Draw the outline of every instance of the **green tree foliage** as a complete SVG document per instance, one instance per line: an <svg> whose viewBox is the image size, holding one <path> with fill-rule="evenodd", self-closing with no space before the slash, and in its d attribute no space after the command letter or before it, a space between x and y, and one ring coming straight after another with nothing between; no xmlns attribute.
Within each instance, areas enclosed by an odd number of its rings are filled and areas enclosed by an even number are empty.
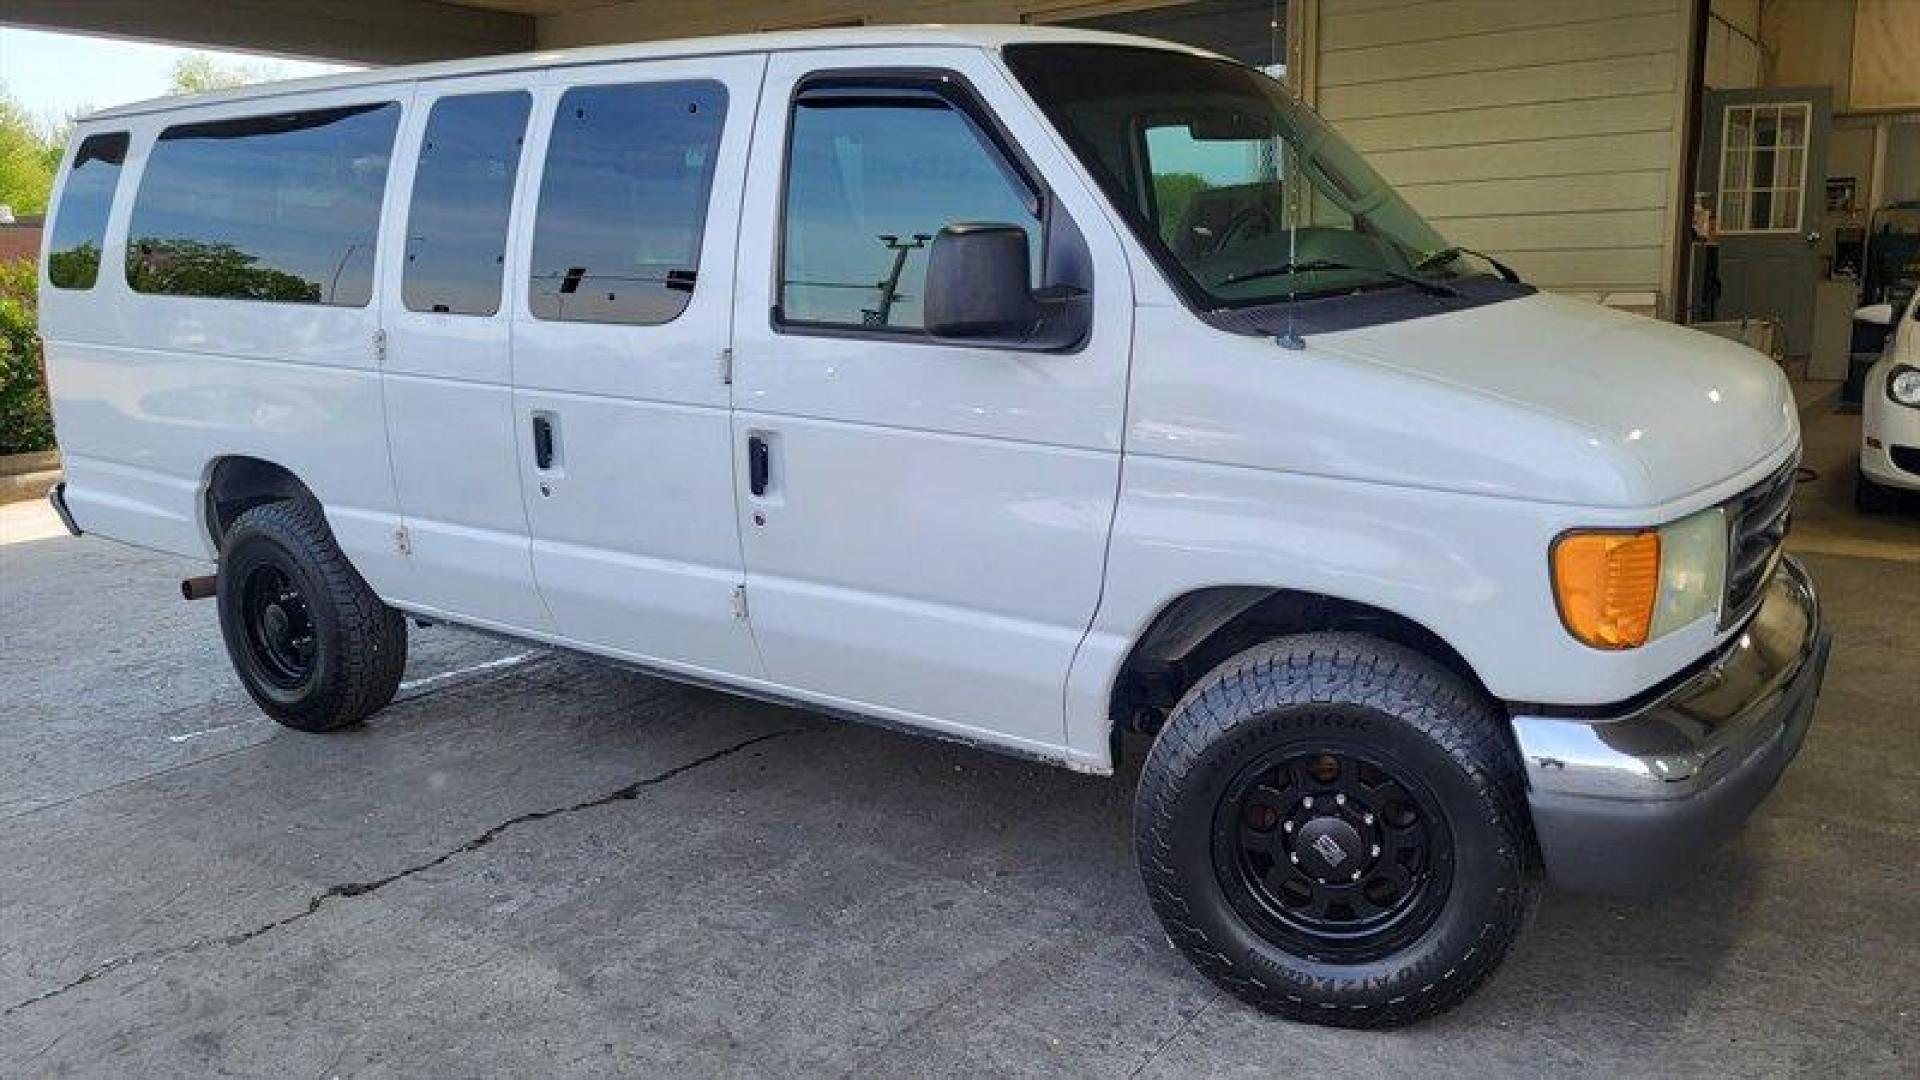
<svg viewBox="0 0 1920 1080"><path fill-rule="evenodd" d="M170 94L193 94L235 88L267 80L275 76L269 67L253 66L218 60L206 55L195 53L176 60L170 75Z"/></svg>
<svg viewBox="0 0 1920 1080"><path fill-rule="evenodd" d="M289 302L318 303L321 299L321 285L284 271L256 266L257 258L229 244L215 244L183 239L148 238L133 243L129 264L129 282L136 291L161 294L220 297Z"/></svg>
<svg viewBox="0 0 1920 1080"><path fill-rule="evenodd" d="M64 143L54 141L41 131L22 107L10 96L0 95L0 203L9 206L18 214L38 214L44 212Z"/></svg>
<svg viewBox="0 0 1920 1080"><path fill-rule="evenodd" d="M97 281L101 252L97 246L89 242L68 250L51 252L48 257L49 279L55 286L72 289L90 289Z"/></svg>
<svg viewBox="0 0 1920 1080"><path fill-rule="evenodd" d="M54 433L41 365L41 344L36 328L35 305L37 270L34 261L22 259L0 265L0 455L50 449L54 443Z"/></svg>

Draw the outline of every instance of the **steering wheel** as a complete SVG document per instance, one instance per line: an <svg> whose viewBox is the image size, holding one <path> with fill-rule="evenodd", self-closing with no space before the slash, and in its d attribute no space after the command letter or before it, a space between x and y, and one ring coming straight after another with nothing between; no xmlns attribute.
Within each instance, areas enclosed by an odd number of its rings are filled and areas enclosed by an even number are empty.
<svg viewBox="0 0 1920 1080"><path fill-rule="evenodd" d="M1250 235L1264 235L1276 232L1274 218L1266 207L1257 204L1244 207L1234 213L1220 230L1212 247L1213 252L1223 250L1239 239L1243 233Z"/></svg>

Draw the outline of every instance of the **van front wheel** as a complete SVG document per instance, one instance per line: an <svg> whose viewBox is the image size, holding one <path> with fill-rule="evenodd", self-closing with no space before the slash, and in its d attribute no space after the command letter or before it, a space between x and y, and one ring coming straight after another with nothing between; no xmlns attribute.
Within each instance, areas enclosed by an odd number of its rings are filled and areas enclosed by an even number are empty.
<svg viewBox="0 0 1920 1080"><path fill-rule="evenodd" d="M258 706L281 724L304 732L327 732L355 723L386 705L396 692L406 661L405 618L381 602L340 551L318 505L306 500L268 503L244 512L224 537L216 588L221 632L236 673Z"/></svg>
<svg viewBox="0 0 1920 1080"><path fill-rule="evenodd" d="M1539 888L1518 760L1497 709L1453 672L1409 649L1353 632L1289 637L1248 650L1222 664L1187 692L1160 732L1144 767L1135 808L1136 844L1149 896L1173 943L1212 980L1258 1008L1300 1020L1348 1027L1386 1027L1414 1021L1465 999L1499 965L1529 915Z"/></svg>

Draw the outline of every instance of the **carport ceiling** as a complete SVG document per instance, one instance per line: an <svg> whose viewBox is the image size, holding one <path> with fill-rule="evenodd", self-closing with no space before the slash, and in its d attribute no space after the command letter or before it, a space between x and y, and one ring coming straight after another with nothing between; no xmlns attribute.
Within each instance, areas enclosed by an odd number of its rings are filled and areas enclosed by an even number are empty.
<svg viewBox="0 0 1920 1080"><path fill-rule="evenodd" d="M604 5L606 0L221 0L8 0L0 8L0 24L46 30L75 32L365 64L395 64L530 50L536 47L536 21L541 17Z"/></svg>
<svg viewBox="0 0 1920 1080"><path fill-rule="evenodd" d="M451 0L460 6L480 8L533 16L540 16L573 11L594 7L605 6L608 0Z"/></svg>

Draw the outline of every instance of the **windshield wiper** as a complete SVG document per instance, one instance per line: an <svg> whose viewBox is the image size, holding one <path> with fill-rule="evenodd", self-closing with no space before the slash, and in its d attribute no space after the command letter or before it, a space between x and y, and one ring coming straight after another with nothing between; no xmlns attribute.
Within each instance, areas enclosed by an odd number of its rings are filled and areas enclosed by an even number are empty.
<svg viewBox="0 0 1920 1080"><path fill-rule="evenodd" d="M1329 259L1314 259L1301 262L1289 262L1231 275L1217 283L1216 287L1236 284L1295 273L1328 270L1349 270L1381 274L1433 296L1453 297L1458 295L1457 291L1448 286L1410 274L1377 265L1357 265Z"/></svg>
<svg viewBox="0 0 1920 1080"><path fill-rule="evenodd" d="M1472 255L1484 261L1493 267L1504 281L1514 284L1521 284L1521 279L1517 272L1504 263L1480 251L1460 246L1452 246L1425 257L1413 264L1414 271L1423 271L1443 264L1463 255Z"/></svg>

